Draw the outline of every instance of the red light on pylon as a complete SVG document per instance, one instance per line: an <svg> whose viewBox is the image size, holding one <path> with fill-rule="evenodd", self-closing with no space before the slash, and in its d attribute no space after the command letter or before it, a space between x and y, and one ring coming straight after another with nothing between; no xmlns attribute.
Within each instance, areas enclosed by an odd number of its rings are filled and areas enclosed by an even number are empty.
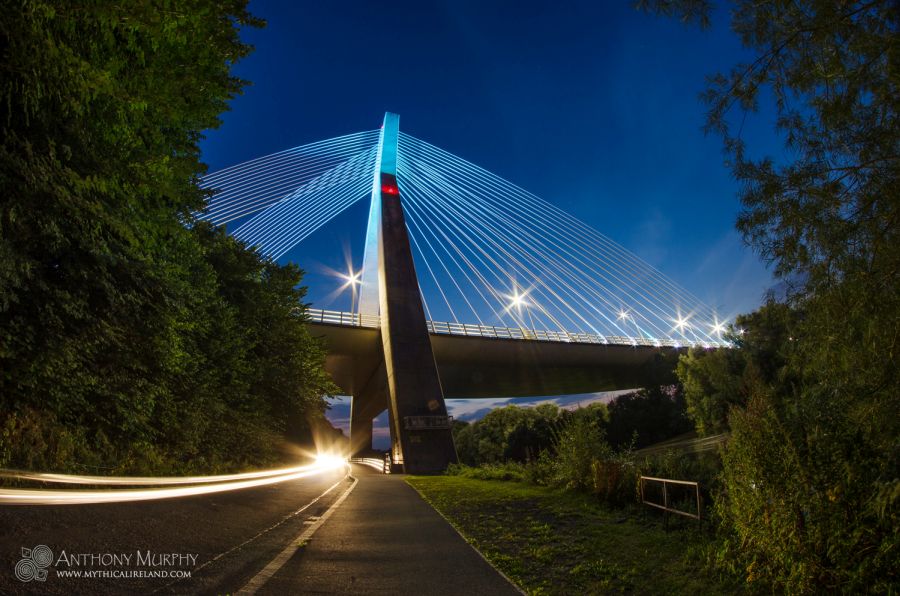
<svg viewBox="0 0 900 596"><path fill-rule="evenodd" d="M400 194L396 176L388 173L381 173L381 194L397 196Z"/></svg>

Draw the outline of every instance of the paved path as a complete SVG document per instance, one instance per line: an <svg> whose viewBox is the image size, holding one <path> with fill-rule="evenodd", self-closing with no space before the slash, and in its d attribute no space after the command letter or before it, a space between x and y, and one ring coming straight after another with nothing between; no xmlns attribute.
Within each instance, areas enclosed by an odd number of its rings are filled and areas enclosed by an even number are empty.
<svg viewBox="0 0 900 596"><path fill-rule="evenodd" d="M258 594L305 594L478 595L512 595L521 593L495 570L427 503L399 476L384 476L365 466L354 465L353 474L360 480L355 489L312 538L308 545L300 549L262 588Z"/></svg>

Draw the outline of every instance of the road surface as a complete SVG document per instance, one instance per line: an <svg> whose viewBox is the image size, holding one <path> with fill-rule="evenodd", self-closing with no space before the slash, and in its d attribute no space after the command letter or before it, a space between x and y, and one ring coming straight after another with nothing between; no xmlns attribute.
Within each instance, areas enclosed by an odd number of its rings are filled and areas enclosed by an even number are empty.
<svg viewBox="0 0 900 596"><path fill-rule="evenodd" d="M269 486L217 494L138 503L64 506L0 506L0 594L232 594L251 585L262 594L518 594L517 590L495 571L399 476L384 476L364 466L354 466L352 478L345 469ZM21 581L16 575L17 564L29 557L38 561L41 544L53 554L44 580ZM306 544L297 547L297 539L314 525L318 528ZM331 508L352 485L352 489L336 508ZM325 514L326 521L315 524Z"/></svg>

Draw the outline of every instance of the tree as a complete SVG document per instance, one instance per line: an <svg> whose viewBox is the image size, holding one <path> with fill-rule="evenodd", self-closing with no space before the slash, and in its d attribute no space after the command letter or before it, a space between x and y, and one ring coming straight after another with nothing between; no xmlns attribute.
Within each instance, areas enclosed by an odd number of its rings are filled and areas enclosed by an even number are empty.
<svg viewBox="0 0 900 596"><path fill-rule="evenodd" d="M594 480L595 462L609 461L613 458L614 452L607 442L603 423L605 416L602 408L594 404L585 408L580 408L569 414L558 436L555 447L556 451L555 464L559 482L568 488L579 490L590 490L594 488Z"/></svg>
<svg viewBox="0 0 900 596"><path fill-rule="evenodd" d="M755 313L738 316L727 338L736 349L716 350L692 349L680 358L677 365L677 375L683 386L688 413L701 437L729 430L728 416L732 407L746 406L752 385L760 379L770 384L786 384L792 381L786 368L786 354L783 350L794 347L791 337L791 329L795 327L794 311L786 305L770 300Z"/></svg>
<svg viewBox="0 0 900 596"><path fill-rule="evenodd" d="M621 449L629 447L640 448L668 439L691 430L691 423L687 415L683 392L680 386L673 385L667 387L657 386L646 388L634 393L619 396L608 405L608 422L606 426L607 439L613 449Z"/></svg>
<svg viewBox="0 0 900 596"><path fill-rule="evenodd" d="M563 413L555 404L542 404L535 407L522 407L510 405L492 410L483 418L471 424L454 421L454 439L461 462L471 465L512 461L523 462L537 458L541 452L552 447Z"/></svg>
<svg viewBox="0 0 900 596"><path fill-rule="evenodd" d="M743 548L733 554L746 564L749 579L763 579L793 591L896 591L900 498L900 355L895 347L900 344L900 74L900 6L892 0L860 2L829 0L752 2L743 0L733 3L732 27L755 59L711 78L703 98L709 107L707 128L723 137L730 167L741 186L740 197L744 208L736 223L746 241L768 261L785 284L791 319L777 352L784 364L776 379L762 374L747 384L746 407L731 409L732 435L724 456L726 496L719 507ZM738 112L756 110L764 89L771 92L778 115L777 128L788 150L785 159L753 158L732 123L743 121ZM708 26L711 7L706 0L656 0L639 3L645 8ZM779 369L779 363L751 354L748 360Z"/></svg>
<svg viewBox="0 0 900 596"><path fill-rule="evenodd" d="M218 116L245 84L231 74L231 66L252 49L238 39L240 27L263 25L246 11L246 0L200 1L178 6L154 1L74 4L37 0L19 0L3 11L0 29L0 106L0 465L62 469L96 466L124 470L204 470L265 462L291 416L321 412L321 394L331 386L323 377L321 348L304 333L299 269L278 267L216 232L195 224L192 213L203 208L207 192L199 189L198 178L204 171L197 145L203 130L219 125Z"/></svg>

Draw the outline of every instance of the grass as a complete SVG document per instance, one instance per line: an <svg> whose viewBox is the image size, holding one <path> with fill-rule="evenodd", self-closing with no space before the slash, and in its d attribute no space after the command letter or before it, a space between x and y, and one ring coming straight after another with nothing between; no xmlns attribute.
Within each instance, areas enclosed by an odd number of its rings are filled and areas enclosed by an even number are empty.
<svg viewBox="0 0 900 596"><path fill-rule="evenodd" d="M537 595L623 593L656 594L688 593L695 594L725 594L740 591L743 586L705 573L697 555L692 555L711 540L691 519L672 523L670 532L663 530L661 517L653 512L631 509L609 510L588 495L516 482L467 478L458 476L411 477L406 481L452 523L462 535L492 563L528 593Z"/></svg>

